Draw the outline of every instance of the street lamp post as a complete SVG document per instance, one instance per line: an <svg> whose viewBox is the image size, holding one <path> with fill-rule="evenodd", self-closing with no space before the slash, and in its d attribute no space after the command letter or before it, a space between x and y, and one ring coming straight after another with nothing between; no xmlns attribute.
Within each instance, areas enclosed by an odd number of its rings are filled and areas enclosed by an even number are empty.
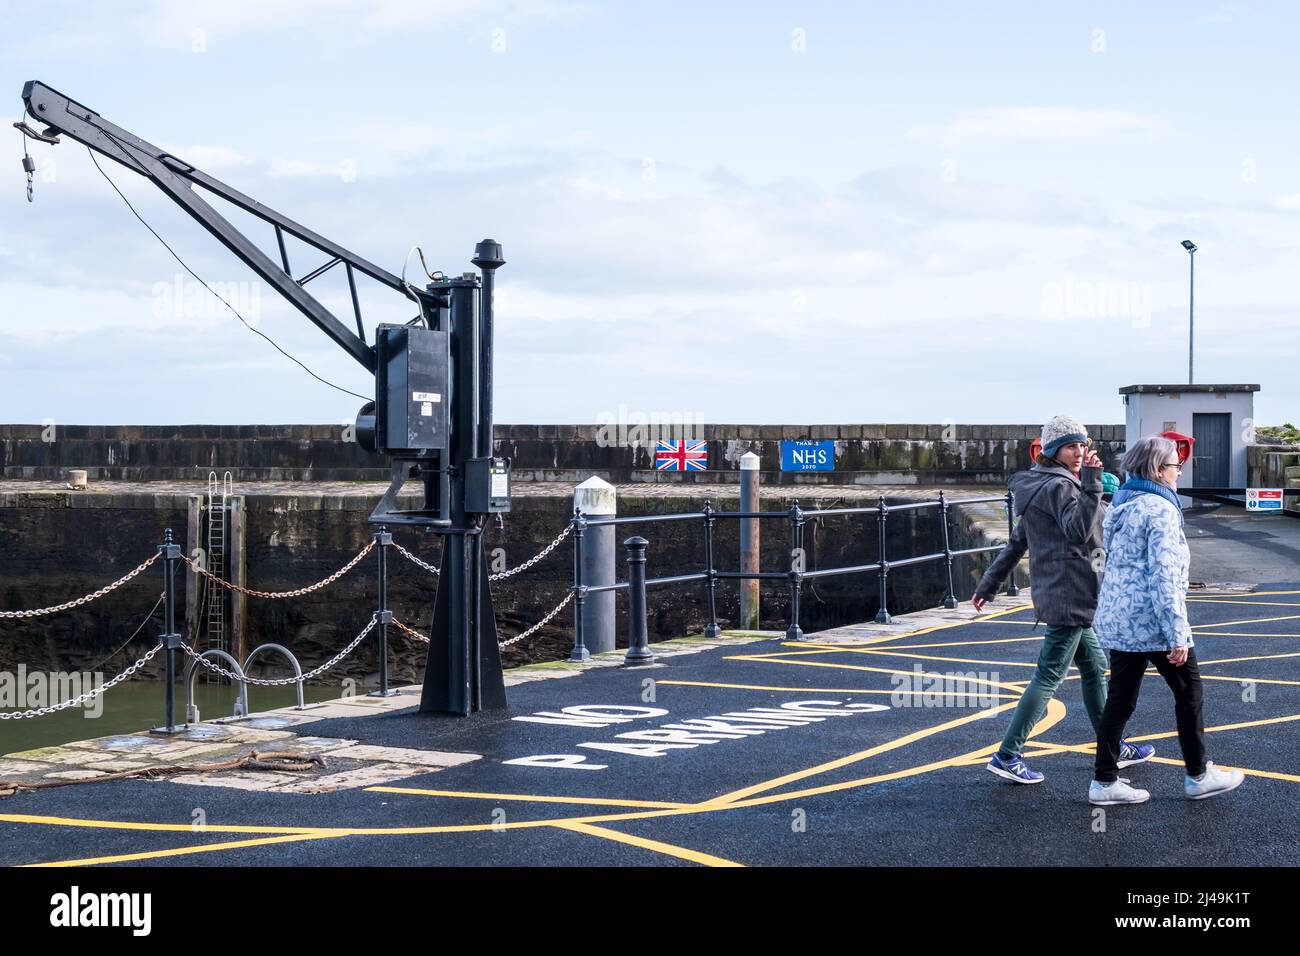
<svg viewBox="0 0 1300 956"><path fill-rule="evenodd" d="M1197 246L1190 240L1184 240L1181 244L1189 252L1189 362L1188 385L1193 384L1194 380L1193 373L1194 312L1194 254L1197 250Z"/></svg>

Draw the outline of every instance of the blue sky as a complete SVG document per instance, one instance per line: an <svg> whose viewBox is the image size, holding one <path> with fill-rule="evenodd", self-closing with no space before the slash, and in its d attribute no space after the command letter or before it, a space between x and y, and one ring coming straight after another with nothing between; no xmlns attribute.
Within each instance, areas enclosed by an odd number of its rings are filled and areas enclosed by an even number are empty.
<svg viewBox="0 0 1300 956"><path fill-rule="evenodd" d="M331 0L40 5L5 3L0 58L17 120L22 82L36 78L395 273L415 243L435 269L465 271L476 241L488 235L505 245L497 298L497 421L595 422L626 412L731 422L1036 422L1063 411L1090 422L1122 422L1121 385L1187 380L1187 258L1178 241L1197 241L1196 381L1259 383L1258 422L1300 421L1299 154L1294 40L1300 13L1291 3L650 3ZM104 182L80 145L36 146L36 203L24 202L19 135L11 130L9 175L0 177L0 421L65 423L345 422L359 403L314 381L200 292ZM262 330L326 378L364 394L368 376L145 180L101 159L114 181L199 274L237 297ZM370 323L409 318L404 300L376 286L362 291ZM309 287L350 323L341 274ZM270 252L271 230L231 215Z"/></svg>

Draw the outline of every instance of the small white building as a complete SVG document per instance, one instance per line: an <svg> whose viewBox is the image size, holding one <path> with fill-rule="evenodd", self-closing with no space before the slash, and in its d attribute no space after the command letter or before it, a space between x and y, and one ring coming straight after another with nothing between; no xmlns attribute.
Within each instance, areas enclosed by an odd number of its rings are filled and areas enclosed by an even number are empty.
<svg viewBox="0 0 1300 956"><path fill-rule="evenodd" d="M1191 459L1184 463L1179 487L1222 488L1245 488L1247 481L1246 446L1253 442L1254 415L1253 406L1254 393L1261 389L1258 384L1139 384L1119 388L1126 407L1126 445L1130 447L1136 440L1172 430L1195 438ZM1182 495L1184 506L1191 504L1193 500Z"/></svg>

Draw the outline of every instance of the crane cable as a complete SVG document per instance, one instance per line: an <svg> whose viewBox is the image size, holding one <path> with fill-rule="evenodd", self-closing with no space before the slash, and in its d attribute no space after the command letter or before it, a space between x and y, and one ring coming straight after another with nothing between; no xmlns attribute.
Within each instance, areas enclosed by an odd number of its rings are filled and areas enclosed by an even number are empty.
<svg viewBox="0 0 1300 956"><path fill-rule="evenodd" d="M92 149L87 145L87 151L95 167L136 217L184 269L212 295L230 310L244 326L265 340L284 356L292 361L318 381L336 390L367 402L373 399L338 385L322 377L297 358L283 348L270 337L249 323L233 305L217 292L185 262L167 242L141 215L99 164ZM27 138L31 135L21 122L14 124L22 132L24 155L23 166L27 176L27 201L32 202L34 164L27 152ZM119 139L107 130L100 128L101 132L111 140L131 163L135 163Z"/></svg>

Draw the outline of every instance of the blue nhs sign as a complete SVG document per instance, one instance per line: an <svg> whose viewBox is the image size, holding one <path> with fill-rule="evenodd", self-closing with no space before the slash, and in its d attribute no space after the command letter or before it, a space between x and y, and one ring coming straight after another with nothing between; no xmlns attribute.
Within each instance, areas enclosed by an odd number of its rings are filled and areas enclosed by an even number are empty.
<svg viewBox="0 0 1300 956"><path fill-rule="evenodd" d="M792 440L781 442L781 470L797 472L826 471L834 471L834 440Z"/></svg>

